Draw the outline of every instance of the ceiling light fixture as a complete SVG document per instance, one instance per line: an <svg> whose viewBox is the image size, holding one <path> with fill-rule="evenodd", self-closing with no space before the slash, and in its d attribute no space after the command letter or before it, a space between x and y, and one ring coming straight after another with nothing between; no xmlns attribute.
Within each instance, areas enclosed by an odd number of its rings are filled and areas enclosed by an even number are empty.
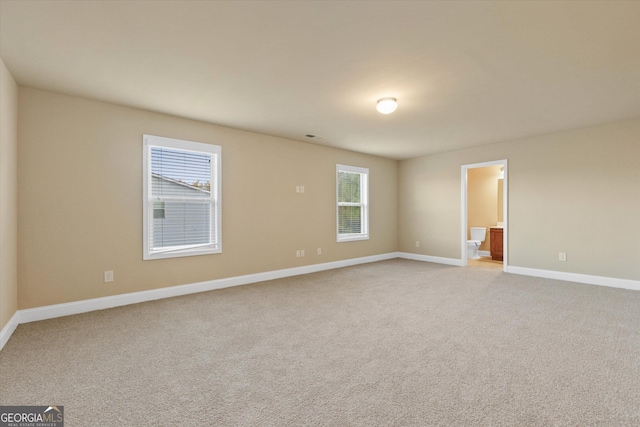
<svg viewBox="0 0 640 427"><path fill-rule="evenodd" d="M380 113L385 114L389 114L393 112L397 109L398 104L396 98L390 97L386 97L378 100L376 108Z"/></svg>

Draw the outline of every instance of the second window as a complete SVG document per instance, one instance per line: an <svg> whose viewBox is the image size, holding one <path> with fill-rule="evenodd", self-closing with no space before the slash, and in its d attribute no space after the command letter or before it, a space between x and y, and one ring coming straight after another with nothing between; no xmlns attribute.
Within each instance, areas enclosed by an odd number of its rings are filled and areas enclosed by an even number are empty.
<svg viewBox="0 0 640 427"><path fill-rule="evenodd" d="M369 170L365 168L343 165L338 164L336 169L337 195L337 242L357 240L364 240L369 238L368 219L368 180Z"/></svg>

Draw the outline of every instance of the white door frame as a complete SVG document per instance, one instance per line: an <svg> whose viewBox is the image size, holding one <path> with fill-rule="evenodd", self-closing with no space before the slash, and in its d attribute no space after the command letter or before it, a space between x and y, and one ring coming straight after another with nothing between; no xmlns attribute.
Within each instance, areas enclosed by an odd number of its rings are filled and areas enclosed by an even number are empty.
<svg viewBox="0 0 640 427"><path fill-rule="evenodd" d="M467 265L467 244L468 214L467 209L468 205L467 200L468 194L467 183L468 171L469 169L501 165L504 169L503 194L503 222L504 226L503 233L503 271L507 272L508 260L508 159L471 164L461 166L461 232L461 249L462 256L461 263L462 267Z"/></svg>

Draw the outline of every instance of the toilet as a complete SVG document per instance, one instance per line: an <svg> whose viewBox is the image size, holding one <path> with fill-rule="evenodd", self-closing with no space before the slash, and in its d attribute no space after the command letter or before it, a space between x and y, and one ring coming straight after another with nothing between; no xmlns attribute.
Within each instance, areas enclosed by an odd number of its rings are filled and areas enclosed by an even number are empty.
<svg viewBox="0 0 640 427"><path fill-rule="evenodd" d="M487 228L483 227L470 227L470 231L471 239L467 241L467 259L476 259L480 258L478 251L481 245L484 241L486 237L486 232Z"/></svg>

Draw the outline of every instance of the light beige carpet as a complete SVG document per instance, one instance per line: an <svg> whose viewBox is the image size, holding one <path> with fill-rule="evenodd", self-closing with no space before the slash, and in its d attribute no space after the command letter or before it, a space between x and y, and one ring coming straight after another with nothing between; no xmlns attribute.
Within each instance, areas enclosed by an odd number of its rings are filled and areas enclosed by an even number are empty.
<svg viewBox="0 0 640 427"><path fill-rule="evenodd" d="M19 326L0 354L0 403L6 405L65 405L66 426L374 426L500 425L511 426L587 425L610 426L640 425L640 292L519 276L482 268L459 268L405 260L393 260L44 321Z"/></svg>

